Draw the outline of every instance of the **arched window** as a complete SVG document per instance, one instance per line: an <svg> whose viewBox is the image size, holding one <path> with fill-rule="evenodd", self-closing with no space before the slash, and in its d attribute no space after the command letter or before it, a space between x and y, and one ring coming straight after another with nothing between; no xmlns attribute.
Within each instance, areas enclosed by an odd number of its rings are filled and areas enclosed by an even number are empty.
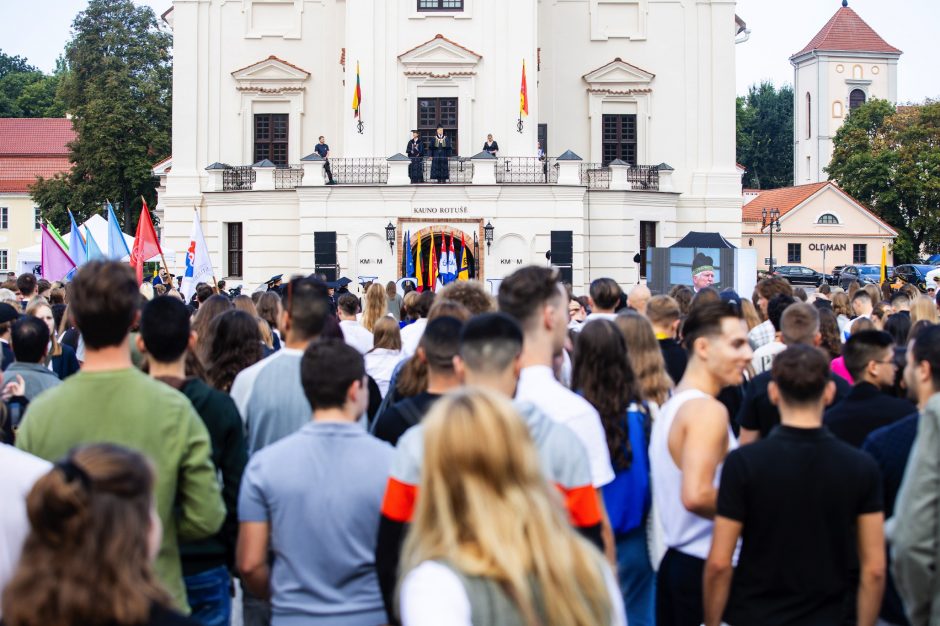
<svg viewBox="0 0 940 626"><path fill-rule="evenodd" d="M866 95L864 91L860 89L855 89L850 92L849 105L850 111L853 111L860 106L866 102Z"/></svg>
<svg viewBox="0 0 940 626"><path fill-rule="evenodd" d="M853 65L853 79L860 80L864 78L864 71L861 65Z"/></svg>
<svg viewBox="0 0 940 626"><path fill-rule="evenodd" d="M833 102L832 109L832 113L833 117L838 118L843 117L843 105L841 101L837 100Z"/></svg>
<svg viewBox="0 0 940 626"><path fill-rule="evenodd" d="M837 225L839 222L835 215L827 213L820 216L816 224L827 225Z"/></svg>
<svg viewBox="0 0 940 626"><path fill-rule="evenodd" d="M806 94L806 138L810 139L812 135L812 131L811 122L812 115L811 96L808 91Z"/></svg>

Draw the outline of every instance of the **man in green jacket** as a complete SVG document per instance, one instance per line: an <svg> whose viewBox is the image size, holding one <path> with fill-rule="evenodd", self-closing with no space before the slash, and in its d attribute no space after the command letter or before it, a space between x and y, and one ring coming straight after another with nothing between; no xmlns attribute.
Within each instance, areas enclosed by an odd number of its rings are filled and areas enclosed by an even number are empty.
<svg viewBox="0 0 940 626"><path fill-rule="evenodd" d="M201 539L218 532L226 514L212 462L209 434L187 398L181 393L144 375L132 366L128 333L138 318L139 291L132 267L118 262L93 261L81 267L71 285L70 309L87 349L82 370L32 402L17 434L17 447L47 460L57 460L77 445L98 442L114 443L135 449L148 456L156 471L155 506L163 526L163 538L155 565L156 573L182 610L188 608L181 570L178 541ZM91 576L95 563L89 563Z"/></svg>

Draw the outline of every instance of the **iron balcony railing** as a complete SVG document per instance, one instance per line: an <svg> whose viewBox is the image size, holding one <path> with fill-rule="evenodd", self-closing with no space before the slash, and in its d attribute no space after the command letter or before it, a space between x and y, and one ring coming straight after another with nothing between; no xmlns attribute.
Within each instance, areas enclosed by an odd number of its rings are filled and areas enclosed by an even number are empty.
<svg viewBox="0 0 940 626"><path fill-rule="evenodd" d="M586 186L590 189L609 189L610 185L610 169L597 163L580 163L580 178L581 184Z"/></svg>
<svg viewBox="0 0 940 626"><path fill-rule="evenodd" d="M304 174L302 165L290 165L288 166L280 166L275 170L274 175L275 189L292 189L301 186Z"/></svg>
<svg viewBox="0 0 940 626"><path fill-rule="evenodd" d="M659 166L641 165L636 166L631 166L628 171L628 180L632 190L644 190L659 191Z"/></svg>
<svg viewBox="0 0 940 626"><path fill-rule="evenodd" d="M473 163L469 158L461 157L448 157L448 177L444 182L448 184L471 184L473 177ZM423 182L428 183L436 183L437 181L431 178L432 164L433 158L425 158L423 161Z"/></svg>
<svg viewBox="0 0 940 626"><path fill-rule="evenodd" d="M496 182L500 184L514 183L523 184L543 184L556 183L558 179L558 168L555 159L549 158L527 157L499 157L497 161L496 174Z"/></svg>
<svg viewBox="0 0 940 626"><path fill-rule="evenodd" d="M329 163L335 184L386 184L388 179L388 164L386 158L330 158Z"/></svg>
<svg viewBox="0 0 940 626"><path fill-rule="evenodd" d="M235 166L224 170L223 175L223 191L246 191L251 190L256 179L256 174L251 166Z"/></svg>

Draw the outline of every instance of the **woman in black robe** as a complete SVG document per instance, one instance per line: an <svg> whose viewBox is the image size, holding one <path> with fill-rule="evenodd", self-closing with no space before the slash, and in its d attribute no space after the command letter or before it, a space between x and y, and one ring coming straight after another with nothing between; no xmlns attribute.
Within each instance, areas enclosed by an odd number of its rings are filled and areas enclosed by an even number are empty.
<svg viewBox="0 0 940 626"><path fill-rule="evenodd" d="M432 139L430 148L432 159L431 174L431 178L439 183L445 183L449 178L449 167L448 160L451 150L451 144L448 137L444 135L443 127L439 127L435 135Z"/></svg>
<svg viewBox="0 0 940 626"><path fill-rule="evenodd" d="M415 130L412 133L412 138L408 143L406 149L406 154L411 160L409 167L409 177L412 184L416 184L423 183L423 166L424 148L420 140L419 131Z"/></svg>

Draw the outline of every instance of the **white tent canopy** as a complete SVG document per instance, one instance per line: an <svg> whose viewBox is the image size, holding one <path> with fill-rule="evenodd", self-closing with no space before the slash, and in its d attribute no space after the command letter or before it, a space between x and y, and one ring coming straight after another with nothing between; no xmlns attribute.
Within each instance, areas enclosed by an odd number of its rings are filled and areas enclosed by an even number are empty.
<svg viewBox="0 0 940 626"><path fill-rule="evenodd" d="M107 256L108 250L108 221L100 215L95 214L79 227L83 236L86 227L103 253ZM17 260L17 274L31 272L34 267L41 264L41 243L36 244L19 250ZM129 250L133 249L134 237L122 232ZM175 252L171 250L164 251L168 263L175 263ZM63 240L68 244L72 231L63 234ZM161 260L159 254L147 262L157 262ZM123 260L128 261L127 256Z"/></svg>

